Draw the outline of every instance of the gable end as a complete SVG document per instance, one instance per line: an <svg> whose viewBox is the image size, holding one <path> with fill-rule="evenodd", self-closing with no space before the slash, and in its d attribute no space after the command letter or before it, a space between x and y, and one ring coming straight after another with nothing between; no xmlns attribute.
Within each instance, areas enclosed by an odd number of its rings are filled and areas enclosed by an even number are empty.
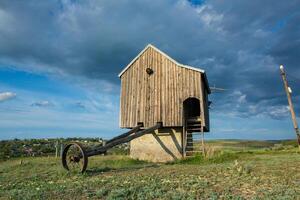
<svg viewBox="0 0 300 200"><path fill-rule="evenodd" d="M200 72L201 73L205 73L205 71L201 69L186 65L184 65L180 63L179 63L169 56L151 44L148 44L132 61L119 73L118 77L121 77L130 66L149 48L152 48L164 56L177 65L181 67L189 69Z"/></svg>

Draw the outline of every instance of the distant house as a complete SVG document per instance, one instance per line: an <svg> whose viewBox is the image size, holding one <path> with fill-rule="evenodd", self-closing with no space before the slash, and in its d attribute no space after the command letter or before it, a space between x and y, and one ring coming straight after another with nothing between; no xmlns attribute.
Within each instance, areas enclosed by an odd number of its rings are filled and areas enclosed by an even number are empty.
<svg viewBox="0 0 300 200"><path fill-rule="evenodd" d="M146 135L131 141L130 150L131 156L135 158L160 162L168 161L187 156L190 153L194 152L194 148L187 143L193 143L193 138L192 133L197 132L209 132L209 125L208 94L210 94L210 90L206 74L204 70L181 64L176 61L149 43L119 74L121 81L120 114L120 128L134 128L138 123L142 123L145 128L151 127L158 122L162 122L163 128L155 131L151 134Z"/></svg>

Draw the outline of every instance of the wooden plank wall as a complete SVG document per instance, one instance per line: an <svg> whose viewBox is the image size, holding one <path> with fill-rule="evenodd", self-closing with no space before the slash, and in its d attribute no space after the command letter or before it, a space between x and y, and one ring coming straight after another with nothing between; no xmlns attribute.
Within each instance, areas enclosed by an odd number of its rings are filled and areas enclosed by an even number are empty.
<svg viewBox="0 0 300 200"><path fill-rule="evenodd" d="M158 122L163 122L164 127L169 127L182 126L183 108L183 101L189 97L194 97L199 99L201 104L203 101L202 92L201 73L196 71L180 67L163 55L158 52L150 46L124 73L121 77L120 128L131 128L137 125L138 122L143 122L145 127L149 127L154 125ZM155 72L151 75L147 75L146 70L149 67ZM200 106L202 110L205 107Z"/></svg>

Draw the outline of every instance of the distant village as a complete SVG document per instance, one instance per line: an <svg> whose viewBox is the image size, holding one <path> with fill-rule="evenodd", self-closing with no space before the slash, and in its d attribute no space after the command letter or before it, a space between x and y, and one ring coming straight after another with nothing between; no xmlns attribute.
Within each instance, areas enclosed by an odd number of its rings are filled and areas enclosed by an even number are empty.
<svg viewBox="0 0 300 200"><path fill-rule="evenodd" d="M101 138L59 138L55 139L26 139L22 140L18 139L10 140L4 140L0 141L0 160L6 160L11 158L22 157L48 156L60 156L61 150L65 144L71 141L77 141L82 143L89 147L94 147L99 145L103 145L106 141ZM120 145L107 153L116 154L127 154L129 150L128 143Z"/></svg>

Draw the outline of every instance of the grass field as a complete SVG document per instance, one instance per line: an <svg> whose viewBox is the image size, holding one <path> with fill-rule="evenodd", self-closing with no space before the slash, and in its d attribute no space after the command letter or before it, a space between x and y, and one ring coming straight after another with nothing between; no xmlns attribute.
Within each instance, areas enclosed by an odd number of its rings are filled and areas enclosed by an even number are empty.
<svg viewBox="0 0 300 200"><path fill-rule="evenodd" d="M59 159L52 157L44 157L13 159L0 163L0 199L127 199L300 199L300 155L295 148L275 150L267 150L248 143L247 148L242 151L236 149L238 141L230 144L219 142L210 142L210 145L216 145L223 150L206 160L200 156L186 160L165 164L156 164L133 160L126 156L98 156L90 158L88 171L84 174L70 174L63 170Z"/></svg>

